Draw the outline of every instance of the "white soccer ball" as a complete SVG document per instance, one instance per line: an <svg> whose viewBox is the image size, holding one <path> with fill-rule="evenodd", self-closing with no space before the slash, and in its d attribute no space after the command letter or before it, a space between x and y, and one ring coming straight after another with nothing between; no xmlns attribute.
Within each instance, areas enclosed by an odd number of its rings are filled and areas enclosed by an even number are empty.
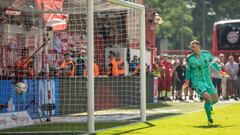
<svg viewBox="0 0 240 135"><path fill-rule="evenodd" d="M15 90L17 94L24 94L27 90L27 89L26 85L22 82L18 82L15 86Z"/></svg>

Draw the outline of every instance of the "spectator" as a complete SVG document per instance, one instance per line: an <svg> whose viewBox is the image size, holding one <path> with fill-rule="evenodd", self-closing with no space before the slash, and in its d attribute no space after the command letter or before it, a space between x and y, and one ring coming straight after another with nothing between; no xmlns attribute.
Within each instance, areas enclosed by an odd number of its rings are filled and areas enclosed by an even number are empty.
<svg viewBox="0 0 240 135"><path fill-rule="evenodd" d="M18 60L15 63L15 67L16 71L15 74L17 78L17 81L23 81L21 80L25 77L33 76L34 75L33 64L33 60L30 56L29 58L29 50L27 48L23 48L25 49L22 49L21 54L22 57Z"/></svg>
<svg viewBox="0 0 240 135"><path fill-rule="evenodd" d="M134 54L133 59L130 64L129 69L130 72L134 72L136 68L139 63L139 59L137 55L135 55Z"/></svg>
<svg viewBox="0 0 240 135"><path fill-rule="evenodd" d="M102 25L103 25L102 28L102 33L105 45L106 46L108 46L110 42L109 39L109 35L111 31L112 27L111 26L111 22L110 24L111 21L109 17L109 15L106 15Z"/></svg>
<svg viewBox="0 0 240 135"><path fill-rule="evenodd" d="M119 75L118 66L118 62L116 60L116 56L115 52L111 51L109 53L108 59L109 57L109 62L108 66L107 75L110 76L117 77Z"/></svg>
<svg viewBox="0 0 240 135"><path fill-rule="evenodd" d="M139 63L136 68L135 69L135 70L132 75L133 76L139 76L140 75L140 71L141 67ZM146 72L147 74L149 71L149 65L145 64Z"/></svg>
<svg viewBox="0 0 240 135"><path fill-rule="evenodd" d="M220 62L225 64L225 56L222 52L220 55L219 53L219 58Z"/></svg>
<svg viewBox="0 0 240 135"><path fill-rule="evenodd" d="M98 77L99 75L99 67L95 59L94 62L94 77ZM88 74L87 69L87 67L84 71L84 76L87 77L87 72Z"/></svg>
<svg viewBox="0 0 240 135"><path fill-rule="evenodd" d="M80 51L81 52L77 54L76 63L76 76L84 76L84 71L86 68L86 57L87 51L85 49L81 49Z"/></svg>
<svg viewBox="0 0 240 135"><path fill-rule="evenodd" d="M125 72L124 67L124 61L125 60L121 59L121 56L119 52L117 52L116 55L116 61L118 64L118 72L119 76L124 76Z"/></svg>
<svg viewBox="0 0 240 135"><path fill-rule="evenodd" d="M139 76L140 74L140 65L139 63L132 74L132 76Z"/></svg>
<svg viewBox="0 0 240 135"><path fill-rule="evenodd" d="M161 76L160 72L160 68L158 64L159 60L160 60L159 57L155 57L154 62L152 65L152 74L156 77L160 77Z"/></svg>
<svg viewBox="0 0 240 135"><path fill-rule="evenodd" d="M174 93L176 89L177 91L176 87L177 81L177 73L175 72L177 67L178 67L180 63L178 58L177 55L173 55L173 58L171 62L172 66L172 96L174 99Z"/></svg>
<svg viewBox="0 0 240 135"><path fill-rule="evenodd" d="M217 72L211 68L211 75L213 84L216 89L218 93L219 98L220 97L222 93L221 85L222 79L222 77L217 73L219 72ZM219 59L215 59L215 61L222 70L223 65L220 61Z"/></svg>
<svg viewBox="0 0 240 135"><path fill-rule="evenodd" d="M169 61L168 63L168 55L166 54L163 55L163 61L162 59L161 65L163 65L165 70L164 69L163 77L165 77L161 79L161 86L162 84L161 88L163 94L165 92L165 97L164 94L163 95L164 98L168 100L171 100L170 97L171 88L172 84L172 65Z"/></svg>
<svg viewBox="0 0 240 135"><path fill-rule="evenodd" d="M177 79L176 84L176 98L174 99L178 100L176 99L182 100L182 92L181 94L182 90L181 92L182 88L182 84L183 85L185 81L185 77L186 67L183 63L183 59L180 59L179 64L176 68L176 81Z"/></svg>
<svg viewBox="0 0 240 135"><path fill-rule="evenodd" d="M116 28L112 28L109 34L109 38L108 41L109 39L109 44L112 46L118 46L118 41L121 39L120 34L121 36L121 31Z"/></svg>
<svg viewBox="0 0 240 135"><path fill-rule="evenodd" d="M96 61L94 63L94 76L97 77L99 76L99 67Z"/></svg>
<svg viewBox="0 0 240 135"><path fill-rule="evenodd" d="M75 66L74 62L71 57L71 54L69 53L65 53L64 56L64 61L61 65L61 66L56 69L60 71L60 75L63 76L69 76L73 77L75 73Z"/></svg>
<svg viewBox="0 0 240 135"><path fill-rule="evenodd" d="M237 100L238 100L239 94L239 88L237 74L239 69L238 65L235 61L233 56L229 56L229 61L226 65L225 69L226 71L230 76L231 77L227 78L227 83L226 96L227 100L229 97L229 93L231 84L232 84L234 92L234 99Z"/></svg>
<svg viewBox="0 0 240 135"><path fill-rule="evenodd" d="M221 79L221 84L222 96L223 100L229 99L226 97L226 85L227 79L223 77ZM222 67L221 67L224 72L225 69L225 63L226 65L225 61L225 57L223 53L222 52L219 56L219 59L222 64Z"/></svg>

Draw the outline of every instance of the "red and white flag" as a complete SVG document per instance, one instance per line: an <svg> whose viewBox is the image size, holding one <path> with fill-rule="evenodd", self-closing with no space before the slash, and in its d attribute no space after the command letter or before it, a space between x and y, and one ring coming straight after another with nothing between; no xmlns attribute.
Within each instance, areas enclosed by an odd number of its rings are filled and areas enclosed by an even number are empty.
<svg viewBox="0 0 240 135"><path fill-rule="evenodd" d="M54 31L63 30L67 29L68 14L52 13L44 13L43 17L45 22L46 26L50 26L52 27ZM62 11L63 4L64 0L35 0L37 8L40 10L48 11L52 11L54 12L58 11Z"/></svg>

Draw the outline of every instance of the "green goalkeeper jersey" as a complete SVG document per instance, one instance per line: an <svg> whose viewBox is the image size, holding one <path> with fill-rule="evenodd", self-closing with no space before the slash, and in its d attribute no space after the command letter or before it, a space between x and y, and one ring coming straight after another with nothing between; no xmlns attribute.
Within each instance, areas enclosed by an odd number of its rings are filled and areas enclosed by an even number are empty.
<svg viewBox="0 0 240 135"><path fill-rule="evenodd" d="M221 70L217 63L214 62L213 57L210 52L202 50L201 51L201 55L199 58L196 54L192 54L187 58L186 73L186 80L191 80L191 81L192 86L196 86L203 85L208 86L210 85L211 87L212 83L210 73L210 66L212 66L214 70L219 71Z"/></svg>

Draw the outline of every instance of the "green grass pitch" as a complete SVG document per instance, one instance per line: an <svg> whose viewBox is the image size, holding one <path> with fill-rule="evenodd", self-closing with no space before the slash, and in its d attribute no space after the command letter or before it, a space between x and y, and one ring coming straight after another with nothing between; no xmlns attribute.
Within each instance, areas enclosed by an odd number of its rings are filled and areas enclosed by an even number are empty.
<svg viewBox="0 0 240 135"><path fill-rule="evenodd" d="M208 126L207 123L205 112L204 110L197 112L190 113L186 114L163 118L146 122L147 123L138 123L119 127L106 130L100 131L95 134L100 135L120 135L124 134L129 135L236 135L240 134L240 105L238 102L237 104L227 105L223 106L215 107L214 111L215 113L213 116L214 121L215 125L213 126Z"/></svg>

